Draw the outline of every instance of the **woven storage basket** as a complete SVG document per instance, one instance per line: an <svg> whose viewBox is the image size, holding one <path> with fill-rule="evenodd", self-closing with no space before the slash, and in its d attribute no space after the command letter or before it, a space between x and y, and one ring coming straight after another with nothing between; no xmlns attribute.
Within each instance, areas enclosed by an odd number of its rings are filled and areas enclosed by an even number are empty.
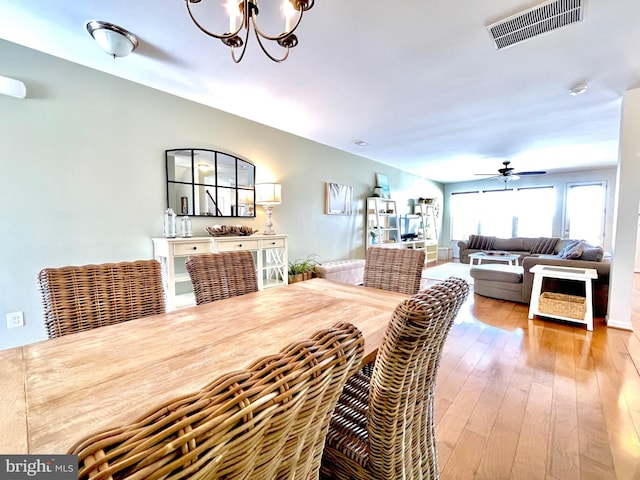
<svg viewBox="0 0 640 480"><path fill-rule="evenodd" d="M539 310L541 314L548 314L583 320L586 313L586 305L585 298L583 297L551 292L543 292L539 299Z"/></svg>

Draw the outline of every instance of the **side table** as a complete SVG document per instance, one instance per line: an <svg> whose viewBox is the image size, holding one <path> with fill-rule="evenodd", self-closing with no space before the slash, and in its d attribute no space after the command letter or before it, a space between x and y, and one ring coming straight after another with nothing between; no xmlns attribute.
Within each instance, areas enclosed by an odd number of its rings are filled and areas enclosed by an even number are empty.
<svg viewBox="0 0 640 480"><path fill-rule="evenodd" d="M597 272L595 269L554 266L544 265L536 265L529 270L534 275L528 319L533 319L534 315L537 315L585 324L588 331L593 331L592 280L597 279ZM545 277L569 280L582 281L585 285L585 313L583 319L556 314L552 312L544 312L540 311L540 298L542 294L542 284Z"/></svg>

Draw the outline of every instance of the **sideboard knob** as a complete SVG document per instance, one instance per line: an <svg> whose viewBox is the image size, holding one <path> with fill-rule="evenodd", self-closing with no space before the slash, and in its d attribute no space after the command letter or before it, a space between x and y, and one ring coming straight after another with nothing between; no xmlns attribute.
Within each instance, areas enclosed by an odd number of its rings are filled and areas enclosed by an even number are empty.
<svg viewBox="0 0 640 480"><path fill-rule="evenodd" d="M197 250L197 246L193 246L193 248L192 246L193 250Z"/></svg>

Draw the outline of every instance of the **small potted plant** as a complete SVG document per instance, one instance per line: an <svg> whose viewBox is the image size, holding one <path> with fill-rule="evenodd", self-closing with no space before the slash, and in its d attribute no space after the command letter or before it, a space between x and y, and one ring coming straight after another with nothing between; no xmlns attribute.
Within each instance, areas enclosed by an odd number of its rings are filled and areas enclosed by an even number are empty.
<svg viewBox="0 0 640 480"><path fill-rule="evenodd" d="M307 280L312 278L315 271L315 266L319 263L315 260L316 255L312 254L306 257L306 258L292 262L289 262L288 269L288 283L295 283L299 281Z"/></svg>

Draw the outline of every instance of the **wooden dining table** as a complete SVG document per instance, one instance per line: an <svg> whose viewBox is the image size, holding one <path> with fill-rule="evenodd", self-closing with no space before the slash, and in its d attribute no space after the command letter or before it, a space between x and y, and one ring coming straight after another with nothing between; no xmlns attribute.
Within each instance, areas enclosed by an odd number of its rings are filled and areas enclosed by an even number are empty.
<svg viewBox="0 0 640 480"><path fill-rule="evenodd" d="M395 307L408 296L398 293L318 279L306 281L188 308L1 351L0 358L0 454L63 454L81 438L107 428L129 423L165 401L199 390L220 375L243 368L259 357L277 352L292 342L307 338L316 331L329 327L340 321L350 321L363 332L365 343L365 359L373 358Z"/></svg>

